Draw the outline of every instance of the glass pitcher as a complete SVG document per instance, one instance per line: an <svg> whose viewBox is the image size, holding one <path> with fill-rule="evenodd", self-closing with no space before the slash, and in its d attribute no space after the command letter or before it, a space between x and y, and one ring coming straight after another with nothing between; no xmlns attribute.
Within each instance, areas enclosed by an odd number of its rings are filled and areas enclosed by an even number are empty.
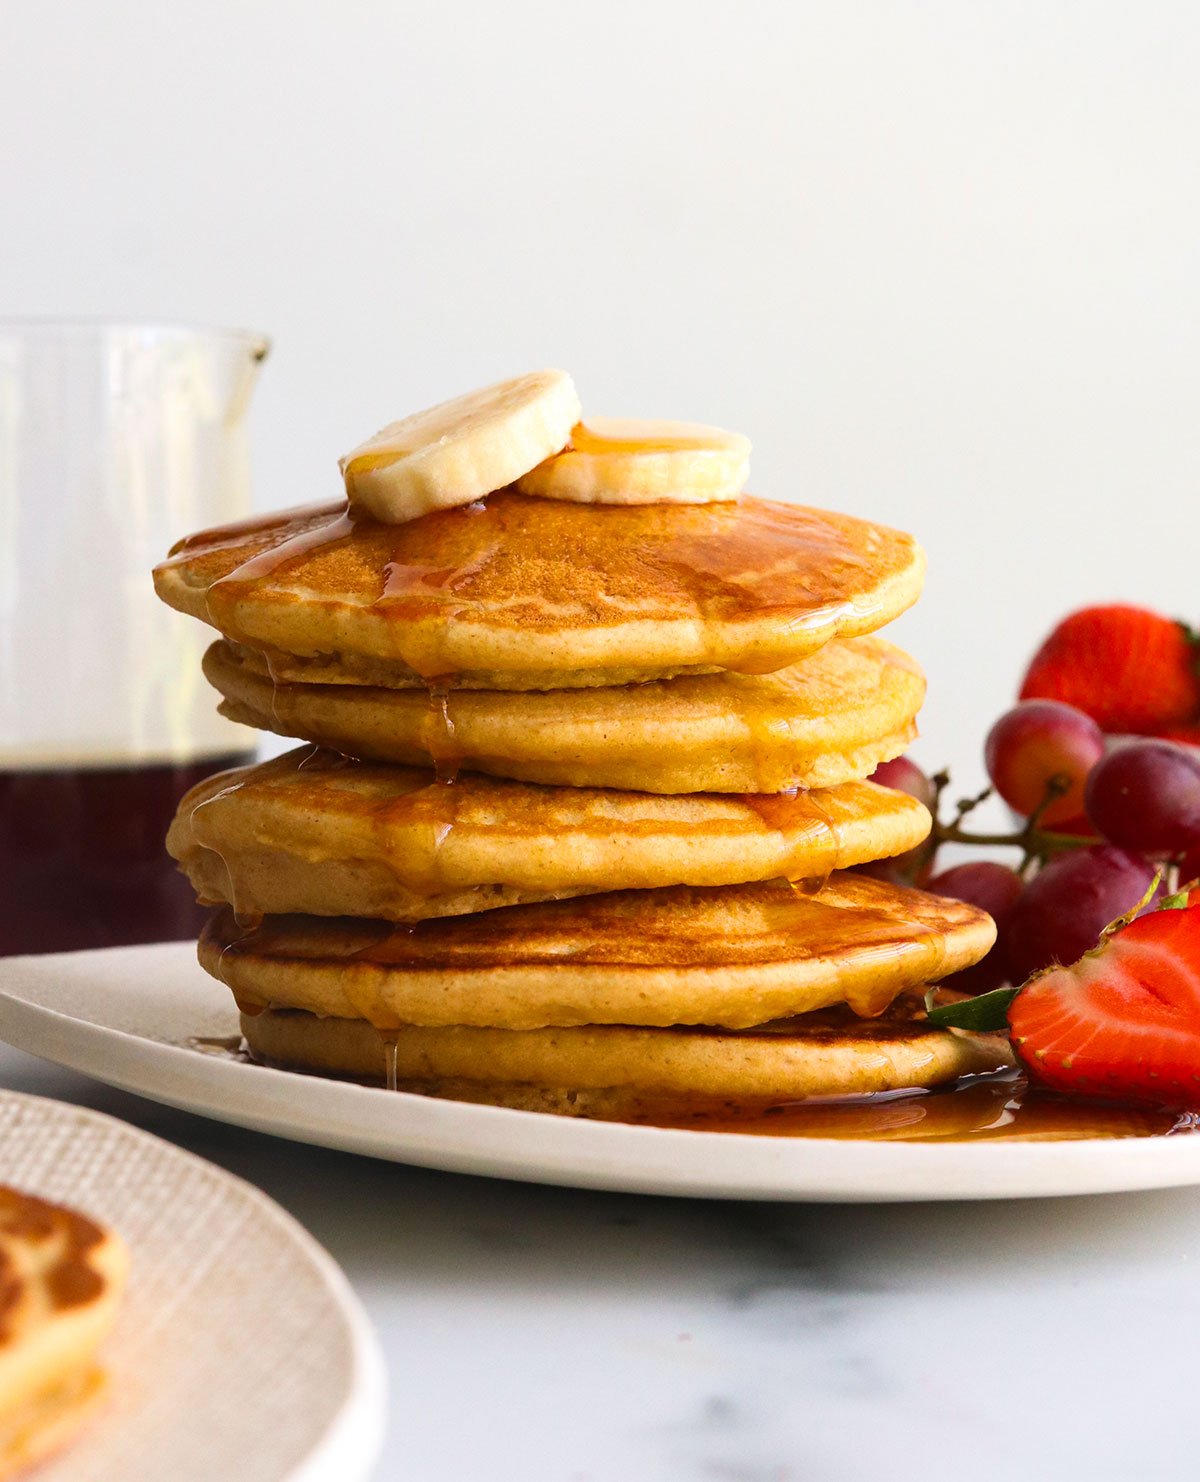
<svg viewBox="0 0 1200 1482"><path fill-rule="evenodd" d="M195 934L199 920L190 889L164 852L162 839L181 792L203 775L250 758L246 731L220 718L199 666L208 635L202 624L171 611L155 598L149 572L175 539L199 528L242 518L249 512L249 468L245 416L267 341L260 335L185 326L0 320L0 954L163 939Z"/></svg>

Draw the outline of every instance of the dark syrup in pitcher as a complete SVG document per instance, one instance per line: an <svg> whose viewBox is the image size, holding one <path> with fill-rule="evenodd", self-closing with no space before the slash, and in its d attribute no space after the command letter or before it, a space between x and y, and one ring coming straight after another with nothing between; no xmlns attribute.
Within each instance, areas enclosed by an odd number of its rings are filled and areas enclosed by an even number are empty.
<svg viewBox="0 0 1200 1482"><path fill-rule="evenodd" d="M211 773L254 761L253 752L237 752L180 763L113 762L104 764L0 769L0 955L47 952L196 937L208 913L196 904L193 889L166 852L163 840L179 800L190 787Z"/></svg>

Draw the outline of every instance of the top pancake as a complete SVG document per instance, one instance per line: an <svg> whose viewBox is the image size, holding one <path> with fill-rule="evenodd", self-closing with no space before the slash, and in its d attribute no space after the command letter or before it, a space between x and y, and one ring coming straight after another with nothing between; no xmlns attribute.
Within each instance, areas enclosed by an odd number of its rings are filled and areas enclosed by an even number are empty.
<svg viewBox="0 0 1200 1482"><path fill-rule="evenodd" d="M793 663L837 637L872 633L905 610L920 595L925 556L911 536L847 516L754 499L698 506L586 506L499 491L480 503L392 526L351 517L343 504L296 510L199 534L179 543L155 573L157 591L171 606L211 623L229 638L267 654L277 678L406 687L433 681L442 687L531 689L610 685L720 668L764 674Z"/></svg>

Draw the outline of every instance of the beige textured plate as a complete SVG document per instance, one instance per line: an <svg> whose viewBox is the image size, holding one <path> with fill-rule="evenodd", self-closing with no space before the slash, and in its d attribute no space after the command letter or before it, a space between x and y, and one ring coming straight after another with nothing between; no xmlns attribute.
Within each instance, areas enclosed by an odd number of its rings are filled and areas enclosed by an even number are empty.
<svg viewBox="0 0 1200 1482"><path fill-rule="evenodd" d="M38 1482L361 1482L368 1475L381 1444L384 1404L383 1364L374 1336L341 1271L301 1226L264 1194L212 1164L113 1118L48 1099L0 1091L0 1181L75 1207L117 1228L131 1249L132 1270L115 1331L102 1352L112 1382L108 1404L62 1453L36 1471Z"/></svg>
<svg viewBox="0 0 1200 1482"><path fill-rule="evenodd" d="M0 1038L24 1050L166 1104L291 1139L421 1166L567 1186L717 1198L863 1202L1008 1198L1109 1192L1200 1184L1200 1135L1054 1142L909 1142L767 1137L610 1123L449 1101L282 1071L189 1049L189 1037L236 1035L239 1023L227 991L200 970L190 943L0 960ZM211 1474L222 1482L246 1482L252 1474L237 1470ZM365 1212L347 1210L348 1221Z"/></svg>

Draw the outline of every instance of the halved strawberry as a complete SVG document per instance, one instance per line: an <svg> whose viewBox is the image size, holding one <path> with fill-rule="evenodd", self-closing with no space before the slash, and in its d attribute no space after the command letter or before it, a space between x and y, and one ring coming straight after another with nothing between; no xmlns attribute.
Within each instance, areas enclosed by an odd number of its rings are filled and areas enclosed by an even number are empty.
<svg viewBox="0 0 1200 1482"><path fill-rule="evenodd" d="M1050 634L1032 660L1020 689L1020 699L1052 699L1070 704L1090 715L1103 730L1115 733L1158 734L1193 721L1200 715L1200 656L1195 635L1182 623L1146 609L1123 604L1085 608L1067 617Z"/></svg>
<svg viewBox="0 0 1200 1482"><path fill-rule="evenodd" d="M1097 947L1070 966L1053 968L1032 978L1020 989L999 990L967 1002L932 1010L929 1017L935 1022L982 1030L1008 1027L1017 1054L1033 1081L1060 1091L1181 1107L1200 1107L1200 905L1194 892L1187 905L1182 896L1171 898L1166 907L1115 925Z"/></svg>
<svg viewBox="0 0 1200 1482"><path fill-rule="evenodd" d="M1072 966L1054 969L1028 983L1009 1005L1008 1020L1014 1048L1034 1079L1057 1090L1133 1098L1168 1105L1200 1105L1200 905L1158 911L1134 920Z"/></svg>

